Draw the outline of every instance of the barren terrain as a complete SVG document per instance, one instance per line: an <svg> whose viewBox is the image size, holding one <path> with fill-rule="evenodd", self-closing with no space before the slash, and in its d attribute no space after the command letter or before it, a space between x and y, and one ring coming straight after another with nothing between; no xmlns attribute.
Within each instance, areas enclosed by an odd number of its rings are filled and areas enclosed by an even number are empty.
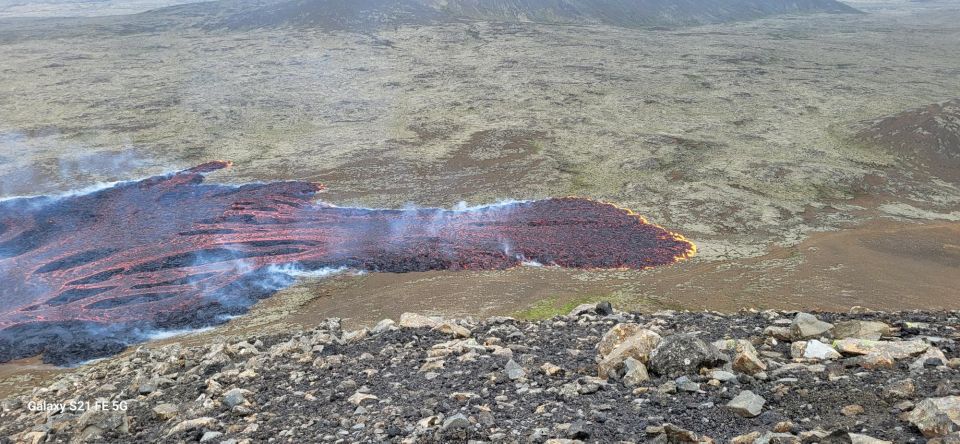
<svg viewBox="0 0 960 444"><path fill-rule="evenodd" d="M441 206L575 195L617 203L695 241L700 255L682 265L639 272L591 272L536 268L463 274L347 275L295 285L210 335L295 324L306 326L332 315L360 325L408 310L466 315L539 313L585 299L613 299L621 306L639 309L768 307L843 310L854 305L891 309L957 307L960 188L890 148L855 137L876 119L958 97L960 8L955 2L851 1L868 14L787 16L740 23L661 29L470 22L366 32L269 28L249 32L139 25L123 30L61 19L0 21L0 185L0 197L56 193L181 169L214 159L231 159L238 166L209 179L229 183L293 179L324 182L330 190L321 199L339 205L378 207Z"/></svg>

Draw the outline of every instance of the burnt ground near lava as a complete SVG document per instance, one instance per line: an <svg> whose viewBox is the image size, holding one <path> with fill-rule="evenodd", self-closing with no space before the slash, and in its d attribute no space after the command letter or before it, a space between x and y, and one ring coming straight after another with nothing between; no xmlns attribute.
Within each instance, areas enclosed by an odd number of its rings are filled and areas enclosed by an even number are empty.
<svg viewBox="0 0 960 444"><path fill-rule="evenodd" d="M465 442L470 439L493 442L542 442L552 437L591 442L708 442L704 435L723 443L735 436L757 433L740 442L769 442L822 442L831 431L852 442L925 442L953 426L944 418L923 422L927 397L960 403L960 355L957 312L816 313L818 319L777 311L729 314L666 311L650 314L612 312L601 304L543 321L527 322L507 318L442 320L407 314L396 325L388 320L371 329L345 330L337 318L319 322L316 328L271 335L251 333L197 345L145 346L125 356L88 365L30 392L4 399L0 413L0 435L12 441L209 442ZM634 356L647 364L649 373L598 378L598 357L607 341L633 333L642 327L661 336L655 352L638 350ZM87 412L30 410L30 404L72 401L124 402L127 409ZM838 339L851 338L880 337L880 342L854 338L852 343L908 351L888 361L874 361ZM747 414L726 405L746 390L764 399L759 409ZM690 348L672 348L683 334L699 339L707 355ZM667 372L668 362L694 363L685 370ZM656 441L667 423L674 440ZM835 346L843 355L810 346L816 341L831 351ZM862 441L864 435L884 441Z"/></svg>
<svg viewBox="0 0 960 444"><path fill-rule="evenodd" d="M231 186L202 184L204 174L228 165L215 162L177 173L121 184L96 192L74 196L0 201L0 283L5 288L0 300L0 363L43 353L45 362L68 364L121 351L124 345L143 339L149 331L201 327L224 322L226 317L245 313L254 303L295 282L286 270L311 271L346 268L362 271L399 273L438 270L503 270L528 262L582 269L640 269L677 262L696 253L693 244L624 209L590 200L570 198L508 203L457 210L421 209L395 210L344 208L312 201L322 186L304 182L284 182Z"/></svg>

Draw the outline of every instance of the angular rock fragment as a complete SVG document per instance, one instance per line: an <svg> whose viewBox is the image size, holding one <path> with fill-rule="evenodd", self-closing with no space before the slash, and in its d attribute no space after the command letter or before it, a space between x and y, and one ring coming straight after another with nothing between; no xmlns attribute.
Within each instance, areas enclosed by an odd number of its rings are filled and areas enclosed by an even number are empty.
<svg viewBox="0 0 960 444"><path fill-rule="evenodd" d="M511 358L504 367L504 371L509 379L514 380L525 378L527 374L526 370Z"/></svg>
<svg viewBox="0 0 960 444"><path fill-rule="evenodd" d="M661 336L652 331L642 328L635 324L617 324L606 333L598 345L599 361L598 366L598 376L602 378L608 378L615 372L618 376L622 369L624 361L628 358L632 358L644 364L649 361L651 353L661 341Z"/></svg>
<svg viewBox="0 0 960 444"><path fill-rule="evenodd" d="M467 338L471 336L470 330L460 325L447 321L445 321L433 328L436 331L458 338Z"/></svg>
<svg viewBox="0 0 960 444"><path fill-rule="evenodd" d="M648 434L657 436L650 442L658 444L711 444L716 442L711 438L669 423L662 426L648 429Z"/></svg>
<svg viewBox="0 0 960 444"><path fill-rule="evenodd" d="M383 319L376 324L370 331L370 333L375 335L380 334L387 332L396 328L396 322L391 319Z"/></svg>
<svg viewBox="0 0 960 444"><path fill-rule="evenodd" d="M928 438L942 437L960 431L960 396L949 396L938 398L928 398L918 403L908 417L909 421L920 430L923 435Z"/></svg>
<svg viewBox="0 0 960 444"><path fill-rule="evenodd" d="M879 340L881 337L890 335L892 330L890 325L882 322L855 320L848 320L836 323L831 331L834 338L840 339L853 338L858 339Z"/></svg>
<svg viewBox="0 0 960 444"><path fill-rule="evenodd" d="M173 404L169 403L164 403L156 406L152 409L153 413L161 420L167 420L171 419L177 415L179 410L177 406Z"/></svg>
<svg viewBox="0 0 960 444"><path fill-rule="evenodd" d="M792 337L798 339L802 339L819 337L831 330L834 325L820 320L816 316L806 313L798 313L793 320L790 327Z"/></svg>
<svg viewBox="0 0 960 444"><path fill-rule="evenodd" d="M628 387L637 386L650 379L648 373L646 366L641 362L631 357L629 357L624 361L625 373L622 379L623 383Z"/></svg>
<svg viewBox="0 0 960 444"><path fill-rule="evenodd" d="M434 318L425 316L420 314L408 312L401 314L399 324L401 328L433 328L439 325L440 321Z"/></svg>
<svg viewBox="0 0 960 444"><path fill-rule="evenodd" d="M946 366L948 359L941 350L935 347L931 347L916 358L909 366L911 371L919 371L925 368Z"/></svg>
<svg viewBox="0 0 960 444"><path fill-rule="evenodd" d="M754 417L760 415L762 409L766 402L764 398L748 390L744 390L728 403L726 405L727 409L740 416L745 417Z"/></svg>
<svg viewBox="0 0 960 444"><path fill-rule="evenodd" d="M922 353L930 347L928 343L919 340L901 341L881 341L858 339L842 339L833 342L834 348L844 354L862 355L881 354L889 355L893 359L902 359Z"/></svg>
<svg viewBox="0 0 960 444"><path fill-rule="evenodd" d="M829 360L838 359L843 356L831 346L823 343L818 340L809 340L804 350L804 357L808 359Z"/></svg>
<svg viewBox="0 0 960 444"><path fill-rule="evenodd" d="M367 401L376 401L379 399L377 396L366 393L359 392L356 392L348 398L348 402L355 405L359 406Z"/></svg>

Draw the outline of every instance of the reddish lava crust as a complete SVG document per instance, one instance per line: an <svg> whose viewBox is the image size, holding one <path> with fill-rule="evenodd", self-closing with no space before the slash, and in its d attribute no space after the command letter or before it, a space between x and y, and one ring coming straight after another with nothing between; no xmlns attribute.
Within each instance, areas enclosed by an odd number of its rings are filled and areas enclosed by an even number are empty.
<svg viewBox="0 0 960 444"><path fill-rule="evenodd" d="M203 174L228 166L226 162L212 162L178 173L125 183L91 194L60 198L41 197L0 201L0 363L42 353L46 362L66 364L118 352L156 329L191 328L221 323L226 315L242 314L256 301L293 282L281 267L315 270L330 266L380 272L406 272L436 270L500 270L531 261L573 268L644 268L671 263L694 254L694 245L624 209L586 199L566 198L495 205L460 211L435 209L397 210L342 208L312 201L323 186L299 181L233 186L203 184Z"/></svg>

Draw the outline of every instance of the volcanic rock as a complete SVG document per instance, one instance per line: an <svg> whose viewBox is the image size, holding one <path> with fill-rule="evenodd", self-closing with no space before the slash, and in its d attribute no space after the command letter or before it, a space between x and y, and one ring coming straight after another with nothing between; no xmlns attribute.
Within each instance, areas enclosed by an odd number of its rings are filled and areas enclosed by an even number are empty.
<svg viewBox="0 0 960 444"><path fill-rule="evenodd" d="M401 314L399 324L401 328L434 328L438 326L441 321L435 318L425 316L420 314L408 312Z"/></svg>
<svg viewBox="0 0 960 444"><path fill-rule="evenodd" d="M928 398L918 403L907 419L916 426L926 438L930 438L946 436L960 430L960 396L950 396L938 398Z"/></svg>
<svg viewBox="0 0 960 444"><path fill-rule="evenodd" d="M504 370L508 378L512 380L516 380L521 379L526 377L527 373L525 369L511 358L505 365Z"/></svg>
<svg viewBox="0 0 960 444"><path fill-rule="evenodd" d="M152 409L155 414L159 419L164 420L168 420L173 418L177 416L179 410L177 406L173 404L169 403L164 403L156 406Z"/></svg>
<svg viewBox="0 0 960 444"><path fill-rule="evenodd" d="M790 341L794 339L792 330L790 327L776 326L769 326L764 329L764 335L774 338L781 341Z"/></svg>
<svg viewBox="0 0 960 444"><path fill-rule="evenodd" d="M829 360L838 359L843 356L832 347L817 340L811 340L805 342L801 356L801 357L806 359Z"/></svg>
<svg viewBox="0 0 960 444"><path fill-rule="evenodd" d="M200 443L210 442L224 435L223 433L218 431L206 431L201 437L199 441Z"/></svg>
<svg viewBox="0 0 960 444"><path fill-rule="evenodd" d="M696 392L700 391L700 384L696 383L686 376L681 376L674 381L678 389L685 392Z"/></svg>
<svg viewBox="0 0 960 444"><path fill-rule="evenodd" d="M211 417L201 417L199 418L191 419L180 422L167 432L167 436L172 436L182 432L200 429L211 429L218 428L219 424L217 420Z"/></svg>
<svg viewBox="0 0 960 444"><path fill-rule="evenodd" d="M613 310L612 305L608 302L605 301L597 303L589 303L581 304L571 310L567 316L578 317L585 314L592 314L602 316L607 316L613 314Z"/></svg>
<svg viewBox="0 0 960 444"><path fill-rule="evenodd" d="M438 370L443 369L445 364L445 360L441 358L437 357L433 357L427 359L421 366L417 372L423 373L432 372Z"/></svg>
<svg viewBox="0 0 960 444"><path fill-rule="evenodd" d="M607 356L618 347L632 337L636 336L640 336L645 338L653 344L647 352L648 353L653 349L659 341L660 335L646 329L641 325L634 323L618 323L608 330L603 336L597 346L597 351L600 356Z"/></svg>
<svg viewBox="0 0 960 444"><path fill-rule="evenodd" d="M884 386L885 394L890 397L897 398L911 398L916 392L916 383L911 379L907 378L907 379L898 380L890 383Z"/></svg>
<svg viewBox="0 0 960 444"><path fill-rule="evenodd" d="M445 321L434 327L436 331L459 338L465 338L470 337L471 333L469 329L454 323L447 321Z"/></svg>
<svg viewBox="0 0 960 444"><path fill-rule="evenodd" d="M841 409L841 413L846 416L856 416L864 413L864 407L860 405L856 404L853 404L845 406Z"/></svg>
<svg viewBox="0 0 960 444"><path fill-rule="evenodd" d="M223 401L228 407L233 408L240 405L244 405L248 404L246 397L252 393L248 390L235 388L226 392L223 396Z"/></svg>
<svg viewBox="0 0 960 444"><path fill-rule="evenodd" d="M628 387L636 386L650 379L645 365L641 362L631 357L629 357L624 361L625 373L622 378L623 383Z"/></svg>
<svg viewBox="0 0 960 444"><path fill-rule="evenodd" d="M710 378L715 379L722 382L732 381L737 379L737 376L733 373L727 371L719 370L714 370L709 373Z"/></svg>
<svg viewBox="0 0 960 444"><path fill-rule="evenodd" d="M828 323L820 320L815 316L807 313L798 313L793 320L790 327L792 337L798 339L802 339L819 337L833 328L833 324Z"/></svg>
<svg viewBox="0 0 960 444"><path fill-rule="evenodd" d="M946 366L948 359L941 350L935 347L930 347L923 353L916 358L909 366L911 371L919 371L927 367L933 367Z"/></svg>
<svg viewBox="0 0 960 444"><path fill-rule="evenodd" d="M757 431L754 431L749 433L741 435L735 437L730 440L730 444L754 444L761 437L761 433Z"/></svg>
<svg viewBox="0 0 960 444"><path fill-rule="evenodd" d="M384 333L392 330L396 328L396 322L391 319L383 319L377 323L374 327L370 329L370 333L375 335Z"/></svg>
<svg viewBox="0 0 960 444"><path fill-rule="evenodd" d="M891 328L887 323L873 321L853 320L849 320L836 323L831 331L833 337L839 339L853 338L858 339L878 340L882 337L891 334Z"/></svg>
<svg viewBox="0 0 960 444"><path fill-rule="evenodd" d="M891 354L884 352L878 352L859 357L856 361L862 368L870 370L885 368L895 368L896 362Z"/></svg>
<svg viewBox="0 0 960 444"><path fill-rule="evenodd" d="M450 432L456 430L469 428L472 425L466 416L459 413L444 420L442 427L442 431L446 432Z"/></svg>
<svg viewBox="0 0 960 444"><path fill-rule="evenodd" d="M754 417L760 415L760 414L765 403L765 399L748 390L742 391L726 405L727 408L738 415L744 417Z"/></svg>
<svg viewBox="0 0 960 444"><path fill-rule="evenodd" d="M801 444L801 439L793 434L788 433L766 432L759 437L753 444Z"/></svg>
<svg viewBox="0 0 960 444"><path fill-rule="evenodd" d="M712 438L682 428L673 424L668 423L660 427L649 431L657 435L652 442L659 444L711 444L715 442Z"/></svg>
<svg viewBox="0 0 960 444"><path fill-rule="evenodd" d="M571 439L578 440L584 440L590 438L589 428L588 424L581 420L580 421L576 421L570 424L566 431L566 436Z"/></svg>
<svg viewBox="0 0 960 444"><path fill-rule="evenodd" d="M100 435L104 432L113 431L117 431L125 434L129 432L130 423L128 418L122 411L118 411L101 409L88 409L77 419L77 425L81 432L81 437L90 438Z"/></svg>
<svg viewBox="0 0 960 444"><path fill-rule="evenodd" d="M358 341L367 337L369 333L369 329L364 328L357 330L344 332L340 338L340 342L345 343L349 343Z"/></svg>
<svg viewBox="0 0 960 444"><path fill-rule="evenodd" d="M0 442L76 442L82 438L97 442L245 442L316 442L448 442L562 439L607 442L630 439L640 442L708 442L703 432L723 442L784 443L925 442L944 444L956 439L957 386L958 370L943 366L910 372L906 363L870 369L860 367L866 354L836 362L791 361L789 343L765 340L759 349L769 370L752 375L730 372L733 363L718 362L677 377L643 372L643 362L628 355L614 384L594 376L597 355L592 352L616 323L654 326L664 332L663 343L679 335L694 335L729 354L760 342L759 331L787 314L755 313L726 314L720 323L716 314L688 312L653 315L617 312L617 319L583 316L573 323L566 315L543 321L491 320L450 320L486 337L458 339L433 329L391 329L348 343L338 342L344 331L337 322L318 322L314 330L261 333L174 347L146 345L140 350L66 371L46 385L0 401ZM905 321L927 323L925 328L898 332L904 341L931 342L948 360L958 358L956 312L870 313L863 315L837 313L828 315L838 324L852 318L903 326ZM28 403L50 398L128 400L128 411L85 416L83 429L77 423L77 413L37 410ZM143 398L136 393L143 381L157 381L158 389ZM445 367L417 374L421 363L444 360ZM524 377L512 380L505 369L523 369ZM922 431L948 434L924 439ZM494 357L494 350L512 351L513 361L503 353ZM933 399L913 401L918 393ZM684 424L687 429L666 427L670 424ZM856 428L856 435L836 428ZM127 420L127 432L116 426ZM243 397L227 403L238 391ZM204 362L207 355L219 363Z"/></svg>
<svg viewBox="0 0 960 444"><path fill-rule="evenodd" d="M850 439L851 444L892 444L892 441L883 440L879 439L866 435L854 433L849 433L848 435Z"/></svg>
<svg viewBox="0 0 960 444"><path fill-rule="evenodd" d="M753 344L745 340L727 340L723 341L717 341L712 344L719 349L734 352L734 357L732 363L733 370L750 375L754 375L767 369L767 366L759 357Z"/></svg>
<svg viewBox="0 0 960 444"><path fill-rule="evenodd" d="M152 381L149 381L142 384L138 387L138 393L142 395L147 395L157 390L156 384Z"/></svg>
<svg viewBox="0 0 960 444"><path fill-rule="evenodd" d="M700 368L713 366L724 361L716 347L703 341L692 334L677 334L663 338L649 356L649 368L658 375L674 377L697 373Z"/></svg>
<svg viewBox="0 0 960 444"><path fill-rule="evenodd" d="M795 430L795 424L789 421L781 421L774 425L772 431L776 433L789 433Z"/></svg>
<svg viewBox="0 0 960 444"><path fill-rule="evenodd" d="M379 398L376 396L368 393L364 393L357 391L347 399L350 403L358 406L362 405L366 401L377 401Z"/></svg>
<svg viewBox="0 0 960 444"><path fill-rule="evenodd" d="M880 341L856 339L842 339L833 342L834 348L844 354L865 355L886 355L894 359L901 359L920 354L929 349L929 344L923 341L918 340L906 341Z"/></svg>
<svg viewBox="0 0 960 444"><path fill-rule="evenodd" d="M607 378L613 373L619 373L625 360L630 357L644 364L649 361L650 355L660 342L662 338L657 333L643 328L635 324L617 324L604 335L598 346L599 359L598 370L598 377Z"/></svg>
<svg viewBox="0 0 960 444"><path fill-rule="evenodd" d="M564 370L560 367L551 363L547 362L540 367L543 372L548 376L555 376L561 374Z"/></svg>

